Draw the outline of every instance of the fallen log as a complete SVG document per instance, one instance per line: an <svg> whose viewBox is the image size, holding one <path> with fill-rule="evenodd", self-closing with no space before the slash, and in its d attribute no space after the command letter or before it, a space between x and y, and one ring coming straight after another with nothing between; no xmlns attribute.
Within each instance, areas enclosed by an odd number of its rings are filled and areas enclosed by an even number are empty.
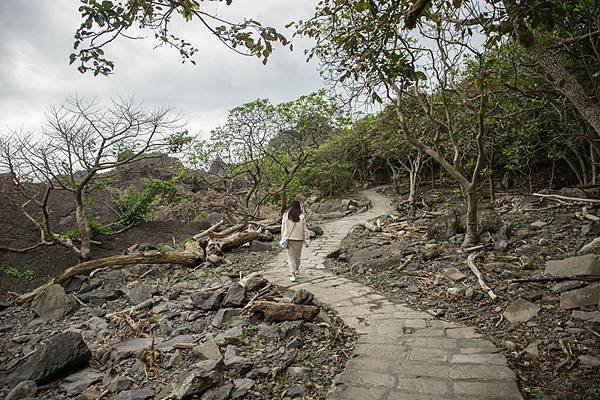
<svg viewBox="0 0 600 400"><path fill-rule="evenodd" d="M533 196L544 198L548 198L553 200L574 203L583 203L600 204L600 199L590 199L570 197L560 195L533 193Z"/></svg>
<svg viewBox="0 0 600 400"><path fill-rule="evenodd" d="M268 301L255 301L253 305L248 309L250 313L259 312L263 312L267 321L289 321L300 320L309 321L313 319L318 315L320 310L319 307L310 305L300 305L289 303L279 303Z"/></svg>
<svg viewBox="0 0 600 400"><path fill-rule="evenodd" d="M575 214L576 217L581 220L586 220L586 219L593 222L597 222L600 221L600 217L594 215L589 213L587 209L587 207L583 207L581 213L577 212Z"/></svg>
<svg viewBox="0 0 600 400"><path fill-rule="evenodd" d="M557 282L569 280L575 280L591 282L600 280L600 275L575 275L577 276L561 277L556 277L552 276L533 278L523 278L511 279L509 283L517 283L540 282Z"/></svg>
<svg viewBox="0 0 600 400"><path fill-rule="evenodd" d="M267 218L269 219L265 219L257 221L252 221L249 223L256 225L260 227L266 228L270 226L277 225L278 221L277 218Z"/></svg>
<svg viewBox="0 0 600 400"><path fill-rule="evenodd" d="M230 250L238 247L242 245L258 238L259 234L257 231L246 231L244 232L240 232L226 238L216 241L222 251Z"/></svg>
<svg viewBox="0 0 600 400"><path fill-rule="evenodd" d="M493 301L497 298L497 295L493 292L491 288L488 287L483 278L475 263L475 259L479 256L479 253L473 253L468 256L467 261L468 265L471 270L476 276L478 279L479 284L482 289L487 292L487 293Z"/></svg>
<svg viewBox="0 0 600 400"><path fill-rule="evenodd" d="M212 232L222 225L224 222L224 220L222 219L212 226L204 231L198 234L193 236L194 241L195 240L198 240L209 235Z"/></svg>
<svg viewBox="0 0 600 400"><path fill-rule="evenodd" d="M242 230L246 227L247 223L241 223L236 225L235 225L222 231L217 232L213 231L209 232L208 235L211 238L223 238L229 236Z"/></svg>

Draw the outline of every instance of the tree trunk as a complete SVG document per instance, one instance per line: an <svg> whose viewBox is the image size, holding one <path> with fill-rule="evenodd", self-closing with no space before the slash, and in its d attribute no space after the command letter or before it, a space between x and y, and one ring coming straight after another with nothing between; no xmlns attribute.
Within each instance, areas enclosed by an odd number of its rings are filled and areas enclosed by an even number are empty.
<svg viewBox="0 0 600 400"><path fill-rule="evenodd" d="M551 51L538 43L535 38L533 33L519 14L520 7L515 0L503 0L508 15L512 23L515 35L518 41L526 50L532 60L538 63L543 72L549 76L555 89L564 95L569 100L579 113L590 125L596 133L600 135L600 104L591 100L583 87L577 80L563 65L560 55L556 51Z"/></svg>
<svg viewBox="0 0 600 400"><path fill-rule="evenodd" d="M476 188L474 184L470 184L463 188L467 199L467 211L466 232L463 244L464 247L472 246L477 244L479 240L478 231L478 201Z"/></svg>
<svg viewBox="0 0 600 400"><path fill-rule="evenodd" d="M80 252L78 256L80 262L84 262L90 260L91 237L89 223L85 211L85 207L82 190L75 193L76 201L76 219L77 223L80 233Z"/></svg>

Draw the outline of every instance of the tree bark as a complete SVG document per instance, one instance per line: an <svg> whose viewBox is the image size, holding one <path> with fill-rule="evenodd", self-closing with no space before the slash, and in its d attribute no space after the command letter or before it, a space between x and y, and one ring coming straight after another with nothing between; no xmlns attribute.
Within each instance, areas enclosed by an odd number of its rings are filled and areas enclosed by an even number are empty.
<svg viewBox="0 0 600 400"><path fill-rule="evenodd" d="M551 79L555 89L569 99L573 106L577 109L579 113L590 125L594 129L596 133L600 135L600 105L596 102L592 101L581 84L578 81L563 65L560 55L555 52L551 51L538 43L535 38L533 33L519 14L519 7L514 0L503 0L508 15L513 26L513 30L518 41L526 50L529 55Z"/></svg>
<svg viewBox="0 0 600 400"><path fill-rule="evenodd" d="M85 211L85 206L82 191L75 192L76 202L76 219L77 223L80 233L80 238L81 242L78 257L80 262L84 262L90 260L91 237L89 223Z"/></svg>
<svg viewBox="0 0 600 400"><path fill-rule="evenodd" d="M463 187L467 198L467 211L466 232L465 237L463 243L463 247L472 246L477 244L479 240L478 231L478 203L477 192L474 185L470 184L466 187Z"/></svg>

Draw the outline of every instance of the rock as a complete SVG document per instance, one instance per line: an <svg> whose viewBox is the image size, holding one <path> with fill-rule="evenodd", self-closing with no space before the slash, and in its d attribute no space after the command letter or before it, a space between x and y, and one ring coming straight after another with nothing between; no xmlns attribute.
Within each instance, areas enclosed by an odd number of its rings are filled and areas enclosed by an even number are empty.
<svg viewBox="0 0 600 400"><path fill-rule="evenodd" d="M473 297L474 293L474 289L470 287L466 287L464 295L465 295L465 298L470 299Z"/></svg>
<svg viewBox="0 0 600 400"><path fill-rule="evenodd" d="M600 359L592 356L590 355L581 355L577 358L580 364L593 367L600 367Z"/></svg>
<svg viewBox="0 0 600 400"><path fill-rule="evenodd" d="M555 260L547 261L544 274L556 277L574 277L580 275L600 275L600 255L587 254L560 260Z"/></svg>
<svg viewBox="0 0 600 400"><path fill-rule="evenodd" d="M157 343L155 338L155 345L158 350L165 351L171 351L175 349L175 345L179 343L195 343L195 338L190 335L179 335L166 341L161 341Z"/></svg>
<svg viewBox="0 0 600 400"><path fill-rule="evenodd" d="M349 261L351 257L348 253L344 252L342 254L341 252L337 258L340 261L344 262L348 262Z"/></svg>
<svg viewBox="0 0 600 400"><path fill-rule="evenodd" d="M287 391L287 395L291 398L295 398L302 397L304 394L306 389L305 389L304 385L299 384L293 386Z"/></svg>
<svg viewBox="0 0 600 400"><path fill-rule="evenodd" d="M177 349L171 356L168 361L166 365L166 368L170 369L175 367L181 364L182 358L181 352Z"/></svg>
<svg viewBox="0 0 600 400"><path fill-rule="evenodd" d="M263 242L257 240L253 240L250 246L250 251L259 252L264 252L273 250L272 244Z"/></svg>
<svg viewBox="0 0 600 400"><path fill-rule="evenodd" d="M224 262L224 258L216 254L212 254L207 257L207 261L211 264L216 266L221 264Z"/></svg>
<svg viewBox="0 0 600 400"><path fill-rule="evenodd" d="M448 278L454 281L459 281L467 277L466 276L466 275L456 268L452 267L443 270L442 273Z"/></svg>
<svg viewBox="0 0 600 400"><path fill-rule="evenodd" d="M509 244L508 241L501 239L499 240L497 240L494 245L494 250L502 252L506 252L508 249Z"/></svg>
<svg viewBox="0 0 600 400"><path fill-rule="evenodd" d="M288 376L293 379L305 382L308 382L311 378L311 374L312 370L309 368L303 367L288 367L287 372Z"/></svg>
<svg viewBox="0 0 600 400"><path fill-rule="evenodd" d="M0 312L5 310L13 306L13 304L6 302L0 301Z"/></svg>
<svg viewBox="0 0 600 400"><path fill-rule="evenodd" d="M66 314L67 308L65 292L62 286L58 284L52 284L45 289L42 293L35 301L34 306L34 310L39 317L45 320L61 320Z"/></svg>
<svg viewBox="0 0 600 400"><path fill-rule="evenodd" d="M51 381L70 372L86 367L91 359L92 353L85 343L80 333L67 331L50 338L41 345L32 356L31 356L12 373L8 376L8 381L11 386L23 381L32 380L39 384Z"/></svg>
<svg viewBox="0 0 600 400"><path fill-rule="evenodd" d="M215 341L218 342L222 340L240 339L243 335L243 329L241 326L237 326L229 329L223 332L222 332L215 337Z"/></svg>
<svg viewBox="0 0 600 400"><path fill-rule="evenodd" d="M459 215L455 212L453 212L448 214L436 217L430 224L427 229L427 239L434 239L440 241L447 240L458 233L462 231L462 227Z"/></svg>
<svg viewBox="0 0 600 400"><path fill-rule="evenodd" d="M206 360L195 364L190 372L185 372L178 376L172 383L167 386L166 393L168 393L166 397L181 400L190 398L201 394L208 389L214 386L218 383L219 374L222 369L223 365L222 361L210 360Z"/></svg>
<svg viewBox="0 0 600 400"><path fill-rule="evenodd" d="M280 334L279 324L261 323L258 327L258 336L261 337L269 339L274 339L279 338Z"/></svg>
<svg viewBox="0 0 600 400"><path fill-rule="evenodd" d="M124 341L118 342L111 350L110 359L116 362L133 356L141 353L152 345L152 338L132 338ZM161 342L155 339L155 345Z"/></svg>
<svg viewBox="0 0 600 400"><path fill-rule="evenodd" d="M422 260L427 261L437 257L443 253L442 247L437 245L435 245L432 247L427 249L422 252Z"/></svg>
<svg viewBox="0 0 600 400"><path fill-rule="evenodd" d="M97 289L82 294L78 294L79 299L87 303L102 305L108 301L116 300L124 294L124 292L118 289Z"/></svg>
<svg viewBox="0 0 600 400"><path fill-rule="evenodd" d="M548 223L540 220L538 220L530 224L531 227L535 229L540 229L548 225Z"/></svg>
<svg viewBox="0 0 600 400"><path fill-rule="evenodd" d="M247 281L246 286L246 290L250 292L253 292L258 291L263 288L269 283L268 280L261 276L253 276Z"/></svg>
<svg viewBox="0 0 600 400"><path fill-rule="evenodd" d="M211 225L213 225L217 223L223 219L224 218L223 214L216 212L210 212L207 217Z"/></svg>
<svg viewBox="0 0 600 400"><path fill-rule="evenodd" d="M395 242L390 244L376 245L368 246L353 253L350 258L349 262L352 269L355 270L361 269L366 270L372 269L375 271L389 270L402 264L404 260L403 251L404 246L401 243Z"/></svg>
<svg viewBox="0 0 600 400"><path fill-rule="evenodd" d="M292 301L293 304L308 305L312 304L312 303L314 299L314 295L305 289L298 289L294 294Z"/></svg>
<svg viewBox="0 0 600 400"><path fill-rule="evenodd" d="M244 397L248 392L255 384L254 380L246 378L242 378L240 379L234 379L235 389L231 396L232 399L236 399Z"/></svg>
<svg viewBox="0 0 600 400"><path fill-rule="evenodd" d="M141 283L136 285L129 290L126 295L128 299L131 304L136 305L141 303L147 300L152 298L152 295L148 287L144 284Z"/></svg>
<svg viewBox="0 0 600 400"><path fill-rule="evenodd" d="M600 302L600 282L586 287L562 293L560 297L560 307L564 309L570 309L587 306L596 305Z"/></svg>
<svg viewBox="0 0 600 400"><path fill-rule="evenodd" d="M229 399L234 388L234 384L230 382L226 382L218 387L210 390L206 392L202 395L201 400L225 400Z"/></svg>
<svg viewBox="0 0 600 400"><path fill-rule="evenodd" d="M23 381L14 387L8 394L5 400L20 400L24 399L33 398L37 391L37 384L33 381Z"/></svg>
<svg viewBox="0 0 600 400"><path fill-rule="evenodd" d="M511 351L515 351L516 349L516 344L514 342L506 340L504 343L504 347L508 350Z"/></svg>
<svg viewBox="0 0 600 400"><path fill-rule="evenodd" d="M103 375L97 371L92 369L86 369L81 371L77 372L66 377L63 383L59 387L61 391L66 392L67 396L71 397L75 396L79 394L95 383L100 381L103 379Z"/></svg>
<svg viewBox="0 0 600 400"><path fill-rule="evenodd" d="M313 232L318 236L319 236L323 235L323 231L321 227L316 225L310 224L307 225L308 229Z"/></svg>
<svg viewBox="0 0 600 400"><path fill-rule="evenodd" d="M529 302L523 299L517 299L510 304L506 309L503 314L504 318L512 323L516 323L525 322L529 320L533 317L537 315L541 308L537 305Z"/></svg>
<svg viewBox="0 0 600 400"><path fill-rule="evenodd" d="M226 307L240 307L244 305L246 298L246 290L243 286L236 282L229 287L229 288L221 304Z"/></svg>
<svg viewBox="0 0 600 400"><path fill-rule="evenodd" d="M482 235L486 233L494 234L501 230L503 226L503 222L500 216L496 211L492 209L486 210L481 210L478 217L479 227L479 234ZM466 227L466 218L464 224Z"/></svg>
<svg viewBox="0 0 600 400"><path fill-rule="evenodd" d="M109 391L112 393L120 393L130 389L132 385L132 382L128 377L120 376L118 377L117 377L110 383L109 387Z"/></svg>
<svg viewBox="0 0 600 400"><path fill-rule="evenodd" d="M600 237L598 237L593 240L582 247L578 252L578 254L582 255L587 254L600 254Z"/></svg>
<svg viewBox="0 0 600 400"><path fill-rule="evenodd" d="M579 288L585 285L585 283L580 281L574 281L568 280L570 281L564 281L556 284L550 289L554 293L561 293Z"/></svg>
<svg viewBox="0 0 600 400"><path fill-rule="evenodd" d="M224 364L226 369L235 370L240 376L244 375L252 369L253 363L249 359L239 356L231 356L224 359Z"/></svg>
<svg viewBox="0 0 600 400"><path fill-rule="evenodd" d="M463 292L463 288L461 287L452 287L447 289L447 293L452 296L459 296Z"/></svg>
<svg viewBox="0 0 600 400"><path fill-rule="evenodd" d="M598 235L600 232L600 222L590 222L582 227L581 230L581 234L584 235Z"/></svg>
<svg viewBox="0 0 600 400"><path fill-rule="evenodd" d="M214 291L197 292L191 295L190 299L194 307L202 310L207 311L219 309L222 300L225 293L225 290L216 290Z"/></svg>
<svg viewBox="0 0 600 400"><path fill-rule="evenodd" d="M79 291L85 282L87 282L88 278L88 277L80 275L78 275L71 278L66 282L62 285L64 289L65 293L73 293Z"/></svg>
<svg viewBox="0 0 600 400"><path fill-rule="evenodd" d="M574 310L572 313L571 318L574 319L582 320L587 321L598 323L600 323L600 311L584 311Z"/></svg>
<svg viewBox="0 0 600 400"><path fill-rule="evenodd" d="M217 328L221 328L224 323L229 321L236 316L240 315L242 309L238 308L221 308L216 314L212 322L212 326Z"/></svg>
<svg viewBox="0 0 600 400"><path fill-rule="evenodd" d="M414 294L420 292L419 288L415 285L409 285L406 289L406 290L408 293L412 293Z"/></svg>
<svg viewBox="0 0 600 400"><path fill-rule="evenodd" d="M285 321L279 324L280 336L281 338L286 340L294 337L298 337L302 335L303 327L304 326L303 321Z"/></svg>
<svg viewBox="0 0 600 400"><path fill-rule="evenodd" d="M396 288L405 288L410 285L409 284L409 283L405 281L394 281L396 282L392 282L390 286Z"/></svg>
<svg viewBox="0 0 600 400"><path fill-rule="evenodd" d="M438 274L434 276L433 283L436 286L440 286L444 284L444 281L447 279L443 276Z"/></svg>
<svg viewBox="0 0 600 400"><path fill-rule="evenodd" d="M84 326L88 329L93 331L97 333L98 332L107 328L108 324L104 318L98 317L93 317L83 323L83 327Z"/></svg>
<svg viewBox="0 0 600 400"><path fill-rule="evenodd" d="M120 393L112 398L114 400L144 400L149 399L154 397L154 392L150 390L146 389L139 389L137 390L127 390Z"/></svg>
<svg viewBox="0 0 600 400"><path fill-rule="evenodd" d="M536 358L540 356L539 355L538 343L539 342L535 341L531 343L524 349L524 350L525 353L529 354L532 358Z"/></svg>
<svg viewBox="0 0 600 400"><path fill-rule="evenodd" d="M210 339L201 344L193 348L193 353L207 360L222 360L223 358L218 346L214 340Z"/></svg>

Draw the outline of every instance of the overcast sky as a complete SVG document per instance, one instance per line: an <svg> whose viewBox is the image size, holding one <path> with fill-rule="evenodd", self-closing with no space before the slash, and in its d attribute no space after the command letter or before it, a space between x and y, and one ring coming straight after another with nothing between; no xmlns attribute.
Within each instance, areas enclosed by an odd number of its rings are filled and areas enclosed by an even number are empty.
<svg viewBox="0 0 600 400"><path fill-rule="evenodd" d="M323 87L315 62L306 63L303 48L307 43L295 43L294 51L278 48L264 67L258 58L235 55L197 24L178 25L178 30L200 50L196 57L197 67L189 63L182 64L175 50L167 48L152 49L155 43L152 39L133 41L124 39L106 49L107 56L116 62L115 74L107 77L80 74L75 67L68 65L68 55L72 51L73 35L79 24L78 0L0 0L0 128L0 134L16 127L39 131L45 110L49 105L61 103L67 96L75 94L92 97L105 101L116 95L134 95L148 106L173 106L177 113L188 119L191 132L205 134L225 120L227 110L258 98L268 98L275 103L290 100ZM249 17L282 29L289 21L309 17L314 10L316 0L237 0L230 6L220 3L211 3L211 7L221 16L238 20Z"/></svg>

